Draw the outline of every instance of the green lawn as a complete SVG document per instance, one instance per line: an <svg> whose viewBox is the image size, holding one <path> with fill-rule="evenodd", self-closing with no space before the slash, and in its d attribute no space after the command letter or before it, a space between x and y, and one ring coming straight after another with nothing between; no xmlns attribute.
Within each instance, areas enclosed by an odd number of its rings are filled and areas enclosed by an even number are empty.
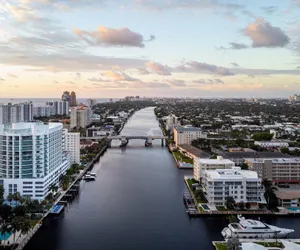
<svg viewBox="0 0 300 250"><path fill-rule="evenodd" d="M38 219L30 219L30 223L31 227L33 227L42 219L40 218Z"/></svg>
<svg viewBox="0 0 300 250"><path fill-rule="evenodd" d="M176 152L173 151L173 153L176 159L179 161L188 163L193 164L193 159L190 158L177 151L178 152L174 151Z"/></svg>
<svg viewBox="0 0 300 250"><path fill-rule="evenodd" d="M281 242L275 243L277 242L254 242L254 243L267 247L272 247L283 248L283 244ZM226 243L215 243L216 250L227 250L227 248Z"/></svg>
<svg viewBox="0 0 300 250"><path fill-rule="evenodd" d="M227 209L223 206L218 206L216 207L218 211L230 211Z"/></svg>

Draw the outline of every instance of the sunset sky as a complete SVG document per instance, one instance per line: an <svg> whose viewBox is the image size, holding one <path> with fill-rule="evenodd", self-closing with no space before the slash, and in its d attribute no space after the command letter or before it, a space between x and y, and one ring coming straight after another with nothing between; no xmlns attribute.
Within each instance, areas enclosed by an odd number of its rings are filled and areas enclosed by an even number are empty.
<svg viewBox="0 0 300 250"><path fill-rule="evenodd" d="M59 97L64 90L74 90L79 97L92 97L96 98L119 97L130 95L169 97L287 97L295 93L300 93L300 0L110 0L0 0L0 98L45 97Z"/></svg>

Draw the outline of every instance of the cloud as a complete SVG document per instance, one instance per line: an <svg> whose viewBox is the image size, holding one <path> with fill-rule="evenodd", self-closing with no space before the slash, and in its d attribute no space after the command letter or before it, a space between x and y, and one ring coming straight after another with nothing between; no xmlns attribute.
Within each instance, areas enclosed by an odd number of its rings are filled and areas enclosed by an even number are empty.
<svg viewBox="0 0 300 250"><path fill-rule="evenodd" d="M77 72L76 75L77 78L80 78L81 77L81 73Z"/></svg>
<svg viewBox="0 0 300 250"><path fill-rule="evenodd" d="M248 45L242 43L238 43L232 42L228 44L230 45L229 49L233 49L237 50L244 49L248 48Z"/></svg>
<svg viewBox="0 0 300 250"><path fill-rule="evenodd" d="M18 78L16 75L8 73L8 75L7 73L8 77L13 78Z"/></svg>
<svg viewBox="0 0 300 250"><path fill-rule="evenodd" d="M224 84L224 82L220 79L197 79L199 80L195 80L191 82L196 83L201 85L205 85L220 84Z"/></svg>
<svg viewBox="0 0 300 250"><path fill-rule="evenodd" d="M166 82L170 84L172 86L178 87L185 86L186 86L186 84L184 80L179 80L173 79L171 80L166 80Z"/></svg>
<svg viewBox="0 0 300 250"><path fill-rule="evenodd" d="M253 42L252 47L256 48L261 47L273 48L276 47L283 47L287 45L290 41L290 38L285 34L283 30L277 27L272 26L272 25L263 19L256 19L254 23L249 24L243 31L244 34L249 37L252 41Z"/></svg>
<svg viewBox="0 0 300 250"><path fill-rule="evenodd" d="M261 10L265 11L266 14L271 14L275 13L278 9L278 6L266 6L261 8L263 9Z"/></svg>
<svg viewBox="0 0 300 250"><path fill-rule="evenodd" d="M234 75L234 73L233 73L227 68L222 67L210 64L193 61L191 61L185 64L197 72L207 72L211 73L215 75L226 76Z"/></svg>
<svg viewBox="0 0 300 250"><path fill-rule="evenodd" d="M111 79L115 81L138 81L138 79L134 78L131 77L124 73L119 73L112 71L107 71L103 73L102 74L102 75Z"/></svg>
<svg viewBox="0 0 300 250"><path fill-rule="evenodd" d="M67 81L66 83L69 84L73 84L71 85L75 84L75 83L71 81Z"/></svg>
<svg viewBox="0 0 300 250"><path fill-rule="evenodd" d="M171 75L170 69L168 67L161 64L157 62L153 62L151 61L146 63L147 69L152 73L154 73L160 75Z"/></svg>
<svg viewBox="0 0 300 250"><path fill-rule="evenodd" d="M0 78L0 81L5 81L5 79L4 78Z"/></svg>
<svg viewBox="0 0 300 250"><path fill-rule="evenodd" d="M167 83L157 82L149 82L137 81L135 82L131 85L129 85L133 88L170 88L170 85L166 84Z"/></svg>
<svg viewBox="0 0 300 250"><path fill-rule="evenodd" d="M105 46L136 47L145 47L144 41L153 41L155 38L152 34L149 39L145 40L141 34L134 32L127 28L115 29L101 26L95 31L91 32L83 30L78 29L74 29L74 33L90 44L95 45Z"/></svg>
<svg viewBox="0 0 300 250"><path fill-rule="evenodd" d="M88 78L89 81L94 82L108 82L108 80L105 80L99 77L91 77L93 78Z"/></svg>
<svg viewBox="0 0 300 250"><path fill-rule="evenodd" d="M151 73L146 69L142 68L138 68L140 69L137 69L139 74L142 75L147 75Z"/></svg>
<svg viewBox="0 0 300 250"><path fill-rule="evenodd" d="M239 64L238 64L234 62L233 62L230 64L234 67L239 67Z"/></svg>

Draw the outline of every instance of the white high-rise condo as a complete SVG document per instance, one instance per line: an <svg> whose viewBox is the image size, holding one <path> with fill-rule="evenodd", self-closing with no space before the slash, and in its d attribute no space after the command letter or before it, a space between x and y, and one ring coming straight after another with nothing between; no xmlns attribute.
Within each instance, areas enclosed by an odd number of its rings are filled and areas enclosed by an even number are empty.
<svg viewBox="0 0 300 250"><path fill-rule="evenodd" d="M29 122L33 120L33 106L32 102L26 102L24 103L14 104L8 103L7 105L5 104L0 104L0 124L5 124L19 122Z"/></svg>
<svg viewBox="0 0 300 250"><path fill-rule="evenodd" d="M59 177L66 172L70 165L70 159L69 155L65 150L63 125L60 123L50 123L46 125L42 123L12 123L14 124L0 125L0 183L4 186L5 192L4 196L18 192L22 195L28 196L34 199L43 200L50 191L50 186L59 184Z"/></svg>
<svg viewBox="0 0 300 250"><path fill-rule="evenodd" d="M72 109L71 107L70 126L72 128L85 128L91 123L92 111L90 108L84 107L73 107Z"/></svg>
<svg viewBox="0 0 300 250"><path fill-rule="evenodd" d="M207 138L207 133L202 131L202 129L201 128L193 127L175 127L174 130L174 140L177 148L180 145L184 144L188 144L190 145L192 141L201 138Z"/></svg>

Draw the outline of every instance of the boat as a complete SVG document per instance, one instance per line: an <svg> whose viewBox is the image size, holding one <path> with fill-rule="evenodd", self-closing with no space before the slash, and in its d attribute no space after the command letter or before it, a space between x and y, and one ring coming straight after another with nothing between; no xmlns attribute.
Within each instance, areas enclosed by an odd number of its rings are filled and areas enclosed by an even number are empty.
<svg viewBox="0 0 300 250"><path fill-rule="evenodd" d="M96 177L96 173L91 172L87 172L87 175Z"/></svg>
<svg viewBox="0 0 300 250"><path fill-rule="evenodd" d="M87 174L83 176L83 179L87 181L94 181L96 178L97 177Z"/></svg>
<svg viewBox="0 0 300 250"><path fill-rule="evenodd" d="M239 238L244 239L242 238L251 239L266 239L270 238L274 239L281 238L286 238L289 234L294 232L294 230L292 229L281 228L274 226L266 224L260 221L248 219L246 219L240 215L238 215L239 222L237 223L231 223L226 227L223 229L221 233L225 239L226 240L230 238Z"/></svg>

